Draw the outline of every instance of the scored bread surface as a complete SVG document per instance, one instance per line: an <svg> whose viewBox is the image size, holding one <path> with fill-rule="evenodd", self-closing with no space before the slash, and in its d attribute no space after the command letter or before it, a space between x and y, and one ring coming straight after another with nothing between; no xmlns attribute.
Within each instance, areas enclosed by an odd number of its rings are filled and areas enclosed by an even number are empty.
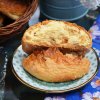
<svg viewBox="0 0 100 100"><path fill-rule="evenodd" d="M24 34L24 35L22 39L22 44L23 50L27 53L32 53L32 49L36 47L42 46L45 47L54 47L69 48L75 50L75 49L80 50L82 49L82 47L90 48L92 44L92 42L90 34L83 28L73 23L72 23L61 21L49 20L45 20L47 21L44 21L32 26L27 30L26 31Z"/></svg>

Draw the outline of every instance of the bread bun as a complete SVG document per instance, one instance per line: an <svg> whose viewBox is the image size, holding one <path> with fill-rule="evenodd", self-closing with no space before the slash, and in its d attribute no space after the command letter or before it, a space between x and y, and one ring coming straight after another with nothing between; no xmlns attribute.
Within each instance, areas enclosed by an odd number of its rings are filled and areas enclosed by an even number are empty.
<svg viewBox="0 0 100 100"><path fill-rule="evenodd" d="M29 54L32 53L34 48L43 47L55 47L69 49L76 51L81 51L87 48L88 49L90 49L92 44L92 40L90 35L89 32L88 32L83 28L73 23L61 21L49 20L45 20L47 21L44 21L32 26L27 30L26 31L24 34L23 38L22 39L22 47L25 52Z"/></svg>
<svg viewBox="0 0 100 100"><path fill-rule="evenodd" d="M49 82L61 82L74 80L80 78L86 74L88 73L90 64L89 60L86 58L81 58L77 56L72 54L68 54L64 55L60 52L58 48L49 48L48 50L38 51L34 51L33 53L23 60L23 66L25 70L35 77L41 80Z"/></svg>
<svg viewBox="0 0 100 100"><path fill-rule="evenodd" d="M23 60L22 64L24 69L32 75L37 78L44 81L51 82L61 82L74 80L80 78L86 74L88 73L90 65L90 61L84 56L86 52L86 50L91 48L92 44L92 40L90 34L83 28L75 24L67 22L61 21L50 20L46 20L30 27L24 34L22 40L22 47L24 51L30 55Z"/></svg>
<svg viewBox="0 0 100 100"><path fill-rule="evenodd" d="M23 15L27 8L27 4L25 4L25 2L20 1L22 0L0 0L0 12L1 12L6 15L10 17L10 18L15 20L19 18L19 17Z"/></svg>

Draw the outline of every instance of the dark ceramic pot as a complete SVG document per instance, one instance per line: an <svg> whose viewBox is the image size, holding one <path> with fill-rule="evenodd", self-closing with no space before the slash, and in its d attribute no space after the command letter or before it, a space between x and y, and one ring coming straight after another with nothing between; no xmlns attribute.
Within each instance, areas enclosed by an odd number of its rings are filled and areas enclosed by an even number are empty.
<svg viewBox="0 0 100 100"><path fill-rule="evenodd" d="M83 6L80 2L79 0L40 0L40 10L43 15L50 19L61 20L71 21L76 20L80 18L81 18L87 14L88 10L88 9Z"/></svg>

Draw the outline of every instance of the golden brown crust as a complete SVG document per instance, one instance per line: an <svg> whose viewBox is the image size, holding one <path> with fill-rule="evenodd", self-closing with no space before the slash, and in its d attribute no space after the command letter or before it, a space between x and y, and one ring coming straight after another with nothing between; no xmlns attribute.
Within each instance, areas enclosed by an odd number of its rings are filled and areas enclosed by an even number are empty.
<svg viewBox="0 0 100 100"><path fill-rule="evenodd" d="M23 1L22 3L21 0L0 0L0 12L1 12L6 15L15 20L19 18L19 17L23 15L27 8L27 3L26 5Z"/></svg>
<svg viewBox="0 0 100 100"><path fill-rule="evenodd" d="M26 53L30 53L29 54L33 52L33 49L40 46L41 47L54 47L65 48L70 49L74 51L81 51L87 48L87 49L91 48L92 44L92 39L88 31L87 31L83 28L82 27L77 25L73 23L61 21L47 20L42 22L41 22L33 26L32 26L27 30L26 31L24 34L23 38L22 39L22 45L23 49ZM53 32L55 32L55 30L57 30L56 33L56 35L52 36L54 34L48 32L44 32L45 35L42 34L41 32L40 37L39 36L39 32L41 28L42 29L41 27L45 27L45 25L49 25L48 26L51 24L48 24L53 22L56 23L56 22L61 23L62 26L60 27L63 28L63 25L65 25L64 27L65 31L64 29L65 33L67 29L69 33L70 32L72 34L67 33L72 36L70 38L70 35L67 39L66 33L67 34L66 32L64 36L64 31L62 37L60 36L62 35L59 35L59 32L61 29L58 28L58 30L56 27L58 26L55 26L55 27L56 29L53 29L54 30ZM58 37L56 38L60 37L62 38L58 39L56 39L58 43L55 42L54 38L58 35ZM39 38L37 39L39 41L35 41L35 36L36 38L35 34L36 36L38 32L38 36ZM72 42L67 42L73 38L74 35L76 39L76 40L74 38ZM47 39L50 38L49 40L45 41L45 39ZM47 34L50 36L45 37L47 36L46 35ZM76 37L79 36L79 38ZM52 31L52 29L51 30L49 31ZM45 28L44 30L46 30ZM49 34L52 34L50 35L49 35ZM41 36L43 35L43 37ZM73 41L75 40L75 42ZM40 38L40 41L39 39ZM81 41L78 41L79 40ZM59 42L60 41L62 42ZM76 42L77 41L79 42Z"/></svg>
<svg viewBox="0 0 100 100"><path fill-rule="evenodd" d="M56 48L49 48L48 50L44 51L34 51L33 53L23 60L23 65L24 69L30 73L30 74L39 79L42 80L49 82L58 82L69 81L77 79L83 76L88 73L90 64L89 60L85 58L81 58L75 55L69 54L64 55Z"/></svg>

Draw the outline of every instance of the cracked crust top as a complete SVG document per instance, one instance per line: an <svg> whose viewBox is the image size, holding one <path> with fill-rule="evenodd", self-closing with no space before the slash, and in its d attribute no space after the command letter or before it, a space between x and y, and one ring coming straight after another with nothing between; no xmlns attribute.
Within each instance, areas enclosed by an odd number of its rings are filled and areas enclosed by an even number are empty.
<svg viewBox="0 0 100 100"><path fill-rule="evenodd" d="M90 66L90 61L86 58L81 58L75 55L71 54L62 55L64 54L60 52L58 48L50 48L47 50L39 51L35 51L30 55L26 58L24 59L23 60L22 64L24 69L32 75L37 78L44 81L51 82L61 82L74 80L82 77L86 74L88 73Z"/></svg>

